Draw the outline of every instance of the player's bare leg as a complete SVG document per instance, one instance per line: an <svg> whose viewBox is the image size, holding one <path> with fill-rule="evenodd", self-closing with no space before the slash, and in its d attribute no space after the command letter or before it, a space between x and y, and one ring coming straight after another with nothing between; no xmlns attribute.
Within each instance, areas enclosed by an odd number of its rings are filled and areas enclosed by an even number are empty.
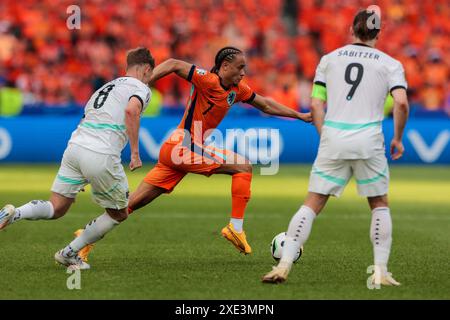
<svg viewBox="0 0 450 320"><path fill-rule="evenodd" d="M387 195L384 196L368 197L368 201L372 214L372 219L370 229L370 238L373 245L374 259L374 273L371 277L372 284L377 285L397 286L401 284L396 281L388 271L387 267L389 258L392 240L392 224Z"/></svg>
<svg viewBox="0 0 450 320"><path fill-rule="evenodd" d="M129 205L128 205L130 213L145 206L151 202L162 194L166 192L166 190L162 188L155 186L144 181L142 181L138 187L137 190L131 193L129 200Z"/></svg>
<svg viewBox="0 0 450 320"><path fill-rule="evenodd" d="M236 164L223 164L213 172L215 174L227 174L232 176L232 209L231 218L229 224L223 228L221 232L224 238L231 242L239 251L245 254L250 254L252 250L247 241L245 232L243 228L244 215L247 204L250 198L250 190L252 175L252 165L246 160L239 158ZM237 154L236 157L240 157Z"/></svg>
<svg viewBox="0 0 450 320"><path fill-rule="evenodd" d="M12 205L6 205L0 212L0 231L8 226L21 220L44 220L57 219L65 215L74 201L74 198L69 198L57 193L53 192L50 197L49 201L39 200L34 200L17 208Z"/></svg>
<svg viewBox="0 0 450 320"><path fill-rule="evenodd" d="M329 196L311 192L309 192L303 205L292 218L288 227L286 240L283 249L282 256L278 265L274 267L270 272L263 276L262 281L265 283L280 283L286 281L296 255L298 251L304 244L307 240L311 231L312 225L315 218L325 206Z"/></svg>

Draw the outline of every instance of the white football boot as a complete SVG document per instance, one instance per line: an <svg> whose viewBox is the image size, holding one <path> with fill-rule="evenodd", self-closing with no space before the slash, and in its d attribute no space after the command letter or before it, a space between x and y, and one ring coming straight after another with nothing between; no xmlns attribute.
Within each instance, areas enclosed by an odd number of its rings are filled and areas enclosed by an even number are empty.
<svg viewBox="0 0 450 320"><path fill-rule="evenodd" d="M74 269L85 270L90 269L90 265L82 260L80 256L76 253L75 255L70 257L63 254L63 250L59 250L61 251L56 252L54 257L56 262L67 267Z"/></svg>
<svg viewBox="0 0 450 320"><path fill-rule="evenodd" d="M374 285L395 286L400 286L400 283L398 282L393 278L391 273L384 269L380 267L376 267L375 266L373 275L370 278L370 283Z"/></svg>
<svg viewBox="0 0 450 320"><path fill-rule="evenodd" d="M262 281L264 283L273 283L278 284L276 283L281 283L287 280L288 275L292 266L292 264L282 263L280 263L276 266L272 267L272 271L263 276Z"/></svg>
<svg viewBox="0 0 450 320"><path fill-rule="evenodd" d="M15 207L9 204L5 206L0 210L0 230L2 230L7 227L10 223L11 220L15 214Z"/></svg>

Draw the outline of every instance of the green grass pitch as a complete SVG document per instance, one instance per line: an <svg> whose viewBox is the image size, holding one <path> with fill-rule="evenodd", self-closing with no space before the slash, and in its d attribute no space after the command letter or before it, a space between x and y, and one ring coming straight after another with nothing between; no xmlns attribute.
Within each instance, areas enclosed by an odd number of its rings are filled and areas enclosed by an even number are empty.
<svg viewBox="0 0 450 320"><path fill-rule="evenodd" d="M213 176L209 178L193 175L188 175L171 195L164 195L148 206L138 211L95 246L90 259L92 269L81 273L81 290L68 290L65 284L69 275L63 267L55 265L52 255L71 240L73 231L83 226L103 211L90 200L89 189L80 195L66 217L56 221L22 221L0 233L0 299L450 299L450 171L448 167L392 167L390 197L394 231L390 270L402 286L394 288L383 287L379 290L370 290L366 288L367 268L372 262L372 248L369 238L370 213L365 199L357 196L355 184L351 182L341 199L331 199L327 207L315 222L303 256L293 269L287 283L280 285L261 284L260 279L274 263L269 250L269 244L274 235L286 229L290 218L302 203L307 189L309 166L293 166L283 165L276 176L262 176L255 174L252 187L252 198L248 207L244 227L254 251L252 255L244 256L220 236L220 230L228 222L231 203L230 191L231 179L227 176ZM0 205L11 203L17 206L34 199L46 199L58 166L2 165L0 169ZM139 171L128 174L131 190L135 189L151 165L147 166Z"/></svg>

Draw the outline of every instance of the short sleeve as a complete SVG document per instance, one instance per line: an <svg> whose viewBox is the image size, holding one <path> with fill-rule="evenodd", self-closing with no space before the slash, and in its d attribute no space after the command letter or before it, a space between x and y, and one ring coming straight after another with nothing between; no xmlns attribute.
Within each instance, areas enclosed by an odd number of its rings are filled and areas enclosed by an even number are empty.
<svg viewBox="0 0 450 320"><path fill-rule="evenodd" d="M256 95L254 92L246 82L242 81L239 84L239 94L237 98L237 101L241 101L245 103L251 103L254 99Z"/></svg>
<svg viewBox="0 0 450 320"><path fill-rule="evenodd" d="M202 89L209 88L214 82L214 75L209 72L206 70L199 68L194 65L193 64L188 75L187 80L191 82L194 86L200 89Z"/></svg>
<svg viewBox="0 0 450 320"><path fill-rule="evenodd" d="M327 60L327 55L326 55L321 58L321 59L318 66L317 66L314 80L314 84L323 85L321 86L326 87L326 74Z"/></svg>
<svg viewBox="0 0 450 320"><path fill-rule="evenodd" d="M152 92L149 88L147 92L146 99L144 101L143 110L142 108L142 113L144 112L149 105L150 102L152 97Z"/></svg>
<svg viewBox="0 0 450 320"><path fill-rule="evenodd" d="M393 92L391 91L395 89L402 88L407 89L407 82L406 82L404 69L401 63L397 61L395 61L397 62L391 66L393 67L388 67L388 72L387 76L388 78L389 92Z"/></svg>
<svg viewBox="0 0 450 320"><path fill-rule="evenodd" d="M137 98L141 103L142 107L143 112L149 103L151 98L151 92L149 88L144 85L140 86L136 85L133 89L131 94L129 98L129 100L133 97Z"/></svg>

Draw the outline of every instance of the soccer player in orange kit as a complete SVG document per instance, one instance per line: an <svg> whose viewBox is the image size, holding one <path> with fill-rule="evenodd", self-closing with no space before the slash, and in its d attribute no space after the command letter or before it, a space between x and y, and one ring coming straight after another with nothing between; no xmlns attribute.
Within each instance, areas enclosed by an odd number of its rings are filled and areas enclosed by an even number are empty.
<svg viewBox="0 0 450 320"><path fill-rule="evenodd" d="M310 113L300 113L276 102L270 98L261 96L253 92L243 79L245 74L246 61L244 53L239 49L232 47L225 47L218 52L215 58L215 64L210 73L187 62L174 59L168 59L155 68L150 84L165 76L174 73L192 83L191 92L183 118L177 129L161 147L158 162L152 170L148 173L135 192L130 195L129 204L129 213L146 205L162 194L171 192L187 173L193 173L208 176L215 174L227 174L232 176L232 209L230 223L222 229L222 235L228 240L241 252L245 254L251 253L251 248L247 241L243 226L244 213L250 197L250 191L252 176L252 167L249 161L241 156L229 150L223 150L202 145L210 130L218 126L233 104L241 101L252 105L263 112L268 114L298 119L308 122L312 121ZM130 163L140 163L139 154L134 154Z"/></svg>

